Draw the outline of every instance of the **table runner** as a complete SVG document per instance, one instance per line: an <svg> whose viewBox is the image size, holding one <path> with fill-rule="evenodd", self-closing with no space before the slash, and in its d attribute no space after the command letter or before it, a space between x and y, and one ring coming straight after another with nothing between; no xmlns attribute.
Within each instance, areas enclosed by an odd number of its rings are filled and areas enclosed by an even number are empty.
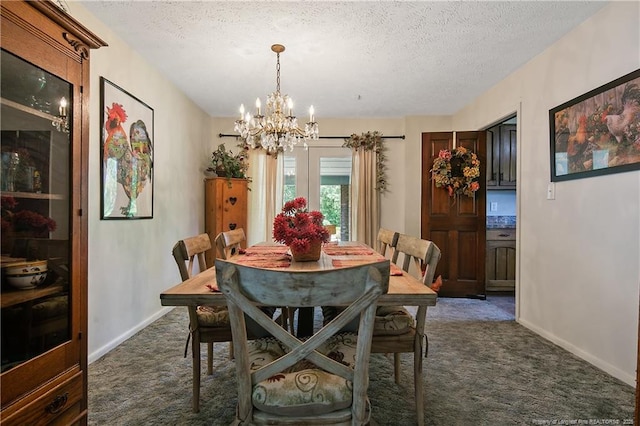
<svg viewBox="0 0 640 426"><path fill-rule="evenodd" d="M328 243L323 246L323 250L327 255L332 256L359 256L369 256L373 255L377 253L372 249L368 247L359 245L349 246L342 246L335 243Z"/></svg>
<svg viewBox="0 0 640 426"><path fill-rule="evenodd" d="M260 268L288 268L291 264L291 256L288 252L288 246L252 246L240 252L238 256L234 257L234 262L244 265Z"/></svg>

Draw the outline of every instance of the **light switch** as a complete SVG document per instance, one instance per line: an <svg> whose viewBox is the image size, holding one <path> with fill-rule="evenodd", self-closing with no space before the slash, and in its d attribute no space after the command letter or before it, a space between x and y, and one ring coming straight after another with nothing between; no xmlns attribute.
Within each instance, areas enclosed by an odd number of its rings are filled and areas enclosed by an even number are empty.
<svg viewBox="0 0 640 426"><path fill-rule="evenodd" d="M548 185L547 192L547 200L555 200L555 184L554 182L550 182Z"/></svg>

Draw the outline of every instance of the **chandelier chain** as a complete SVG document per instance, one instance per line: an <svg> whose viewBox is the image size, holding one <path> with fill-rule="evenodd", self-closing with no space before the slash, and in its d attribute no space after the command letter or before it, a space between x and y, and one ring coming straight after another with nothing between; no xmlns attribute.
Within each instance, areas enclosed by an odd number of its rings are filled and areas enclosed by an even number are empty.
<svg viewBox="0 0 640 426"><path fill-rule="evenodd" d="M278 51L277 55L277 59L276 70L277 74L276 83L276 92L280 93L280 54Z"/></svg>

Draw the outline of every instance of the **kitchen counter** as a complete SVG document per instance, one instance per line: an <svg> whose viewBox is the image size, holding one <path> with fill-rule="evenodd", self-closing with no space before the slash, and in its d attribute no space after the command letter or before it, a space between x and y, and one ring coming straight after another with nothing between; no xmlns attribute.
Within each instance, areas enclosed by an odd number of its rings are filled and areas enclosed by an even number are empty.
<svg viewBox="0 0 640 426"><path fill-rule="evenodd" d="M516 216L486 216L486 229L516 229Z"/></svg>

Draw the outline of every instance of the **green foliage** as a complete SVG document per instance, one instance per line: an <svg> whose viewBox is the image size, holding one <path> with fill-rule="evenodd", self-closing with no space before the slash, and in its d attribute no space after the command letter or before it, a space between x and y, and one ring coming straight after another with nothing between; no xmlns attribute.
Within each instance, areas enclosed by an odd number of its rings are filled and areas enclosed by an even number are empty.
<svg viewBox="0 0 640 426"><path fill-rule="evenodd" d="M329 224L340 225L341 219L341 206L340 202L341 198L340 187L339 185L322 185L320 188L320 210L323 214L325 219L323 224ZM291 201L297 197L295 185L284 185L284 191L283 202Z"/></svg>
<svg viewBox="0 0 640 426"><path fill-rule="evenodd" d="M346 138L343 147L351 148L355 151L362 149L369 151L374 151L376 154L376 190L381 193L384 193L388 191L387 184L386 147L383 141L383 137L381 133L377 131L367 132L360 135L353 134L348 138Z"/></svg>
<svg viewBox="0 0 640 426"><path fill-rule="evenodd" d="M215 171L219 177L236 178L247 178L246 173L249 166L247 153L243 150L236 154L231 151L227 151L224 144L220 144L215 151L212 152L212 156L210 166L208 170Z"/></svg>
<svg viewBox="0 0 640 426"><path fill-rule="evenodd" d="M341 200L340 185L322 185L320 188L320 210L325 217L325 224L341 225Z"/></svg>

